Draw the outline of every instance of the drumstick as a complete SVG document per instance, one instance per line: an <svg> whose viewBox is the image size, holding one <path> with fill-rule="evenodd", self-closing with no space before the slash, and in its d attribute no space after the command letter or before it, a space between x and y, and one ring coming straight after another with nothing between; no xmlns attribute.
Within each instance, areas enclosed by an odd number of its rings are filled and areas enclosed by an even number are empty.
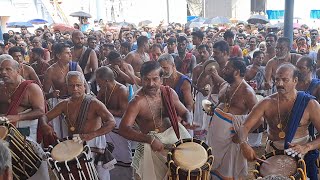
<svg viewBox="0 0 320 180"><path fill-rule="evenodd" d="M256 157L256 160L260 161L269 165L271 165L269 162L260 158Z"/></svg>

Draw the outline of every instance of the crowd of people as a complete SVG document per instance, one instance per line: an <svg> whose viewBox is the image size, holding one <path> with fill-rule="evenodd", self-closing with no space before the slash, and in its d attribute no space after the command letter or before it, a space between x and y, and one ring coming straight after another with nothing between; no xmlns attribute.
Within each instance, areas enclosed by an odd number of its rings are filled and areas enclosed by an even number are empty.
<svg viewBox="0 0 320 180"><path fill-rule="evenodd" d="M266 131L267 137L266 152L291 148L298 155L304 157L307 165L307 176L312 180L317 179L318 168L316 164L320 139L314 135L314 130L320 131L319 101L320 97L320 47L319 30L310 29L305 25L293 31L293 44L283 35L282 30L239 23L231 27L183 28L180 24L137 29L133 27L124 27L117 29L94 30L85 32L79 30L61 32L45 28L37 28L33 34L25 27L21 27L20 32L9 31L3 35L5 41L0 46L0 91L5 93L0 97L0 116L4 116L8 122L14 125L29 141L41 143L43 147L54 144L55 139L61 139L71 136L77 136L91 147L94 159L109 150L116 161L111 168L96 160L95 164L99 179L124 180L134 179L136 173L142 180L163 179L169 174L166 162L166 154L172 147L167 147L182 138L196 138L205 141L212 149L214 160L211 172L211 179L245 179L248 174L247 161L259 160L253 147L262 146L262 134ZM12 178L7 151L0 142L0 163L0 176ZM212 104L209 110L204 111L203 100L208 100ZM48 171L34 178L49 179ZM49 170L44 158L41 171Z"/></svg>

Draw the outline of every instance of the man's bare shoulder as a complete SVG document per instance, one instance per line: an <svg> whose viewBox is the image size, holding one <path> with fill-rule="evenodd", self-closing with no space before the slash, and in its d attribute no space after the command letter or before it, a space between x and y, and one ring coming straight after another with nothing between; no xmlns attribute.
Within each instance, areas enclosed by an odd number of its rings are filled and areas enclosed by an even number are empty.
<svg viewBox="0 0 320 180"><path fill-rule="evenodd" d="M195 72L199 71L203 69L203 65L201 64L199 64L195 66L193 70L193 72Z"/></svg>
<svg viewBox="0 0 320 180"><path fill-rule="evenodd" d="M128 90L126 86L120 83L117 84L120 86L118 90L119 92L123 93L126 92L124 93L128 92Z"/></svg>
<svg viewBox="0 0 320 180"><path fill-rule="evenodd" d="M23 64L24 69L28 72L33 72L34 70L32 66L31 65Z"/></svg>
<svg viewBox="0 0 320 180"><path fill-rule="evenodd" d="M40 86L36 83L32 83L28 85L27 90L27 91L37 93L34 95L38 95L36 96L40 95L44 95L42 94L42 90ZM40 94L37 92L41 92Z"/></svg>
<svg viewBox="0 0 320 180"><path fill-rule="evenodd" d="M50 65L46 72L49 73L50 73L54 72L57 67L57 65L55 62L54 64Z"/></svg>
<svg viewBox="0 0 320 180"><path fill-rule="evenodd" d="M267 63L267 65L270 64L268 65L272 65L278 62L276 61L279 60L275 57L271 58Z"/></svg>
<svg viewBox="0 0 320 180"><path fill-rule="evenodd" d="M129 105L134 106L136 106L140 104L144 99L144 97L145 97L143 92L141 91L143 90L138 90L138 91L134 97L129 103Z"/></svg>

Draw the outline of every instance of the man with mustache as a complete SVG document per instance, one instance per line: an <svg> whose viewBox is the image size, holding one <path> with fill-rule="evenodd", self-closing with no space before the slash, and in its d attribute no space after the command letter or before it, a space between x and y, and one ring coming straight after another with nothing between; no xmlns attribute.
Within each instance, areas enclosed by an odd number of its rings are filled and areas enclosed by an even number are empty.
<svg viewBox="0 0 320 180"><path fill-rule="evenodd" d="M220 84L219 89L219 102L215 109L212 111L213 116L208 129L208 144L212 147L215 160L213 164L212 170L213 179L223 179L244 178L247 174L247 162L239 150L239 142L236 133L238 131L236 124L242 124L246 116L257 102L254 90L248 85L244 79L244 76L246 71L246 67L242 59L238 58L231 58L227 63L222 72L223 78L219 76L216 69L212 68L205 72L212 77L213 84Z"/></svg>
<svg viewBox="0 0 320 180"><path fill-rule="evenodd" d="M255 160L257 157L254 150L248 145L246 140L249 131L255 126L261 124L260 117L264 117L268 125L268 139L266 148L266 152L270 152L274 150L282 150L290 148L291 152L299 154L303 157L307 165L307 176L312 180L317 180L317 171L316 160L319 154L316 150L320 144L320 138L318 137L311 142L308 130L308 126L312 123L319 132L320 128L320 120L319 115L320 105L314 98L314 97L302 91L298 91L295 89L298 81L299 72L295 66L291 64L283 64L277 69L275 78L276 80L277 93L271 95L261 101L253 108L244 124L240 128L238 134L241 141L240 146L243 153L246 158L251 161Z"/></svg>
<svg viewBox="0 0 320 180"><path fill-rule="evenodd" d="M122 136L127 139L140 142L135 152L132 165L136 170L137 174L144 180L161 180L165 178L167 172L166 159L167 152L165 149L165 144L170 145L174 143L178 140L179 133L181 139L190 137L190 136L184 127L179 123L177 118L172 115L171 111L176 111L176 115L180 116L184 121L191 122L192 118L191 114L183 105L179 100L177 94L170 87L161 86L163 73L159 62L155 61L149 61L142 64L140 72L142 88L138 90L136 95L130 102L120 124L119 133ZM133 127L135 122L136 122L140 130L137 130ZM171 102L171 106L167 105ZM169 96L172 98L165 98Z"/></svg>
<svg viewBox="0 0 320 180"><path fill-rule="evenodd" d="M316 66L316 64L311 58L306 56L302 56L298 61L296 65L297 69L299 70L300 74L296 88L299 91L304 91L309 94L315 97L319 103L320 99L320 83L319 79L315 78L312 78L312 75L315 70Z"/></svg>
<svg viewBox="0 0 320 180"><path fill-rule="evenodd" d="M194 95L195 99L194 108L194 122L198 124L201 127L194 130L194 137L198 139L204 140L206 139L207 131L207 124L208 120L210 117L203 111L202 102L204 99L208 99L209 97L210 89L208 85L204 87L200 88L200 86L198 86L198 79L204 68L204 66L209 60L210 55L209 50L210 49L208 45L204 44L198 46L198 51L200 58L200 63L193 69L192 76L192 82L194 89ZM210 78L204 80L207 84L209 80L210 82ZM211 45L212 47L212 42Z"/></svg>
<svg viewBox="0 0 320 180"><path fill-rule="evenodd" d="M174 54L174 59L175 65L177 70L183 74L189 76L187 77L191 77L193 68L197 65L196 58L192 53L187 52L187 46L188 42L187 38L183 36L179 36L177 40L178 44L177 46L178 54Z"/></svg>
<svg viewBox="0 0 320 180"><path fill-rule="evenodd" d="M85 40L84 34L80 31L77 30L72 33L72 41L74 45L75 46L71 49L72 57L72 61L78 62L81 68L86 79L87 82L88 80L89 85L95 81L94 71L98 68L98 61L97 56L94 50L91 49L84 46ZM93 83L91 87L94 91L96 91L96 87Z"/></svg>
<svg viewBox="0 0 320 180"><path fill-rule="evenodd" d="M254 81L256 84L256 92L264 96L264 90L263 90L265 79L265 67L260 65L262 65L262 62L265 56L264 52L263 52L259 50L253 53L253 56L252 65L247 66L247 70L245 76L245 80L248 81Z"/></svg>
<svg viewBox="0 0 320 180"><path fill-rule="evenodd" d="M272 33L271 33L266 36L266 51L265 58L262 64L264 66L266 66L267 62L274 57L275 57L275 48L277 39L277 35Z"/></svg>
<svg viewBox="0 0 320 180"><path fill-rule="evenodd" d="M193 100L191 92L191 80L185 75L177 71L175 66L173 57L169 54L168 53L161 55L158 59L159 64L160 62L161 67L163 70L163 85L168 86L169 86L173 89L174 89L183 105L191 112L193 109Z"/></svg>
<svg viewBox="0 0 320 180"><path fill-rule="evenodd" d="M282 37L277 40L275 51L276 49L275 57L274 57L269 61L268 62L265 69L266 73L266 77L265 88L266 90L271 89L273 85L272 80L275 76L277 68L281 66L283 64L290 63L294 65L295 65L297 61L301 56L301 55L293 53L290 53L291 47L289 38L283 37ZM276 89L271 90L274 92L275 90Z"/></svg>

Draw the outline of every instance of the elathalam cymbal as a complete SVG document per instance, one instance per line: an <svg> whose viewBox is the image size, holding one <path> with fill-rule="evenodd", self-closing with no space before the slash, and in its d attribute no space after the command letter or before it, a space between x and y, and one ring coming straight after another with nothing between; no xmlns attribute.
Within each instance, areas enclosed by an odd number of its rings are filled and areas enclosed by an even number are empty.
<svg viewBox="0 0 320 180"><path fill-rule="evenodd" d="M211 68L215 68L218 72L220 70L220 66L219 65L216 61L212 60L208 60L208 61L204 63L203 68L204 66L204 71L206 72L210 70Z"/></svg>

